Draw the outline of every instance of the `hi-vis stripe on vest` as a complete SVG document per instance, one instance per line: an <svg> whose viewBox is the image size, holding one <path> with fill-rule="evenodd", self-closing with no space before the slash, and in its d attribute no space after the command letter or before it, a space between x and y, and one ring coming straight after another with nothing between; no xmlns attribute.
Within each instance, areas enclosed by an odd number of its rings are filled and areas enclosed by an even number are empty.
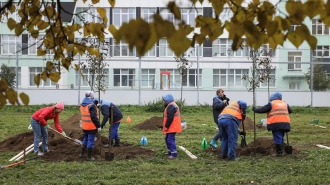
<svg viewBox="0 0 330 185"><path fill-rule="evenodd" d="M287 107L287 105L284 101L280 100L275 100L270 103L272 103L272 107L271 111L267 114L267 124L280 123L278 122L290 123L290 119L289 114Z"/></svg>
<svg viewBox="0 0 330 185"><path fill-rule="evenodd" d="M241 121L242 117L242 113L241 109L240 109L238 104L237 101L235 101L231 103L227 106L225 108L221 113L220 115L225 114L230 114L237 118L238 119L240 119Z"/></svg>
<svg viewBox="0 0 330 185"><path fill-rule="evenodd" d="M82 121L82 129L85 130L95 130L97 129L92 120L91 119L89 110L89 106L92 104L90 104L88 105L84 107L85 106L80 106L81 117ZM97 112L97 116L98 115L98 111L96 108Z"/></svg>
<svg viewBox="0 0 330 185"><path fill-rule="evenodd" d="M164 134L167 133L181 132L182 131L181 122L181 118L179 109L176 103L174 102L172 102L168 104L164 111L163 129L163 131ZM166 111L168 106L173 104L177 109L177 111L175 113L174 118L170 126L167 131L164 130L167 120L167 111Z"/></svg>

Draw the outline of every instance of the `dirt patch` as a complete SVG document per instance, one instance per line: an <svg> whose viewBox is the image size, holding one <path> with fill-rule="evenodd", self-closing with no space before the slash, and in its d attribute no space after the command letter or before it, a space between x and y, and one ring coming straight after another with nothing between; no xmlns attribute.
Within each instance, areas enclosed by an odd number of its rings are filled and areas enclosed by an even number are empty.
<svg viewBox="0 0 330 185"><path fill-rule="evenodd" d="M64 161L68 162L79 161L85 161L87 157L79 158L78 156L80 152L81 146L70 140L64 138L59 134L49 129L48 132L48 143L50 152L44 155L41 159L47 161ZM129 143L121 142L120 147L112 147L110 152L114 153L115 160L122 160L138 158L147 158L154 157L155 153L154 151L130 144ZM33 142L34 138L32 130L27 132L21 133L11 137L1 142L0 143L0 152L21 152L24 148L24 136L26 139L26 147L30 146ZM60 122L61 126L68 136L74 139L78 139L82 141L83 137L83 133L79 126L80 118L80 114L75 114L68 119L64 121ZM100 161L105 160L105 152L109 152L108 148L101 148L99 147L107 143L108 138L103 136L102 136L100 144L100 139L98 134L98 138L95 142L95 146L93 150L93 156L96 160ZM87 156L87 151L84 155Z"/></svg>
<svg viewBox="0 0 330 185"><path fill-rule="evenodd" d="M246 130L254 130L254 122L251 118L247 117L246 118L244 121L244 128ZM257 124L256 122L256 129L262 130L266 130L266 127L262 126L262 124ZM241 124L240 123L239 129L242 130L243 130L243 125Z"/></svg>
<svg viewBox="0 0 330 185"><path fill-rule="evenodd" d="M133 127L133 128L141 130L161 130L163 126L163 117L161 117L153 116L152 118L148 119L141 123Z"/></svg>
<svg viewBox="0 0 330 185"><path fill-rule="evenodd" d="M254 143L254 141L248 144L247 147L243 148L237 145L236 152L237 157L242 156L254 156L255 154L263 156L275 154L275 146L274 142L272 138L258 138ZM204 151L212 153L222 160L221 153L221 146L218 146L218 148L209 148ZM290 156L295 156L301 151L293 147L292 155L287 155ZM238 144L240 144L240 138L238 141ZM283 145L286 146L286 144Z"/></svg>

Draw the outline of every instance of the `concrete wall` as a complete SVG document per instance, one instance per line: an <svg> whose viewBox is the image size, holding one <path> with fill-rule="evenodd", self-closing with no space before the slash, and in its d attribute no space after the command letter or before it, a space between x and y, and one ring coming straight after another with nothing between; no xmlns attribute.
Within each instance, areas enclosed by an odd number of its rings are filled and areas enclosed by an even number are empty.
<svg viewBox="0 0 330 185"><path fill-rule="evenodd" d="M142 91L134 90L113 90L105 92L105 94L101 92L101 99L108 100L118 105L124 104L139 105L139 96L141 100L141 105L160 99L165 94L170 93L174 96L175 100L179 100L181 92L178 90L146 90ZM78 105L84 97L84 93L86 90L65 90L57 89L59 90L47 89L43 90L37 89L19 89L19 93L23 92L29 95L30 99L30 105L55 103L61 101L68 105ZM212 105L212 100L215 94L215 91L195 91L188 91L183 91L183 97L187 105L192 105L205 104ZM292 106L307 106L311 105L311 92L282 92L283 96L283 100ZM241 100L246 101L248 105L252 105L253 101L253 93L245 91L225 91L225 93L231 101ZM330 106L329 92L313 92L313 107L325 107ZM256 103L258 107L268 103L268 92L256 92Z"/></svg>

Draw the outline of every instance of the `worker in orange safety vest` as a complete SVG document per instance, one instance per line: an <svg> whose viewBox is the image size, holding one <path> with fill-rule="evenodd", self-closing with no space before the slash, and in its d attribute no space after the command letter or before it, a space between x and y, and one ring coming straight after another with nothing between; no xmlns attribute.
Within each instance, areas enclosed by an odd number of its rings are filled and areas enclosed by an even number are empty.
<svg viewBox="0 0 330 185"><path fill-rule="evenodd" d="M292 113L292 109L290 107L286 102L282 101L282 94L279 92L275 92L270 96L269 103L263 106L264 107L257 108L253 107L253 111L256 113L267 113L267 130L272 132L273 137L276 149L276 153L272 155L275 156L282 156L283 154L283 150L284 136L285 132L289 132L290 130L290 119L289 114Z"/></svg>
<svg viewBox="0 0 330 185"><path fill-rule="evenodd" d="M167 94L162 97L163 98L163 102L165 106L163 120L163 132L165 135L165 142L168 150L167 154L169 159L173 159L177 157L178 155L176 147L176 139L175 137L177 132L182 132L181 121L181 117L179 108L175 102L173 97L171 94Z"/></svg>

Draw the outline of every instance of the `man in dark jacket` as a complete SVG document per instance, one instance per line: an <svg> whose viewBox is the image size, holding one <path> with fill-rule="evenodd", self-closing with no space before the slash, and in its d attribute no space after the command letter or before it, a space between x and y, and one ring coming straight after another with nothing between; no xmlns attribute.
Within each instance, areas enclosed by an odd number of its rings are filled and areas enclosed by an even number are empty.
<svg viewBox="0 0 330 185"><path fill-rule="evenodd" d="M94 145L95 137L97 132L101 131L100 123L99 121L97 108L93 101L94 97L94 92L88 90L85 94L85 98L83 99L81 104L80 109L82 120L82 126L84 137L82 143L82 147L79 157L83 157L85 151L87 146L88 157L87 160L91 161L95 160L92 156L92 151L94 147Z"/></svg>
<svg viewBox="0 0 330 185"><path fill-rule="evenodd" d="M101 124L101 128L103 128L111 116L111 107L113 107L113 119L111 125L112 123L112 129L111 134L112 132L112 137L110 138L110 126L109 124L108 139L109 137L111 142L110 144L116 147L119 147L120 142L120 138L118 132L118 131L123 115L121 111L116 105L109 101L101 100L100 101L100 110L103 116L103 119ZM103 146L105 148L109 147L109 143ZM113 145L113 140L115 140L114 144Z"/></svg>
<svg viewBox="0 0 330 185"><path fill-rule="evenodd" d="M267 113L267 127L268 131L272 131L272 133L274 141L276 148L276 153L272 156L282 156L283 154L282 148L283 146L284 140L284 136L285 132L289 132L290 130L290 121L289 114L293 112L292 111L289 105L282 101L282 94L278 92L274 92L270 97L269 103L260 108L254 108L253 106L253 111L257 113Z"/></svg>
<svg viewBox="0 0 330 185"><path fill-rule="evenodd" d="M218 118L223 109L229 104L229 98L227 98L225 94L223 89L218 89L216 92L216 96L213 97L213 105L212 103L213 115L214 121L218 128ZM210 143L210 144L212 147L217 148L217 139L218 141L221 137L221 134L220 129L217 134L214 137Z"/></svg>

